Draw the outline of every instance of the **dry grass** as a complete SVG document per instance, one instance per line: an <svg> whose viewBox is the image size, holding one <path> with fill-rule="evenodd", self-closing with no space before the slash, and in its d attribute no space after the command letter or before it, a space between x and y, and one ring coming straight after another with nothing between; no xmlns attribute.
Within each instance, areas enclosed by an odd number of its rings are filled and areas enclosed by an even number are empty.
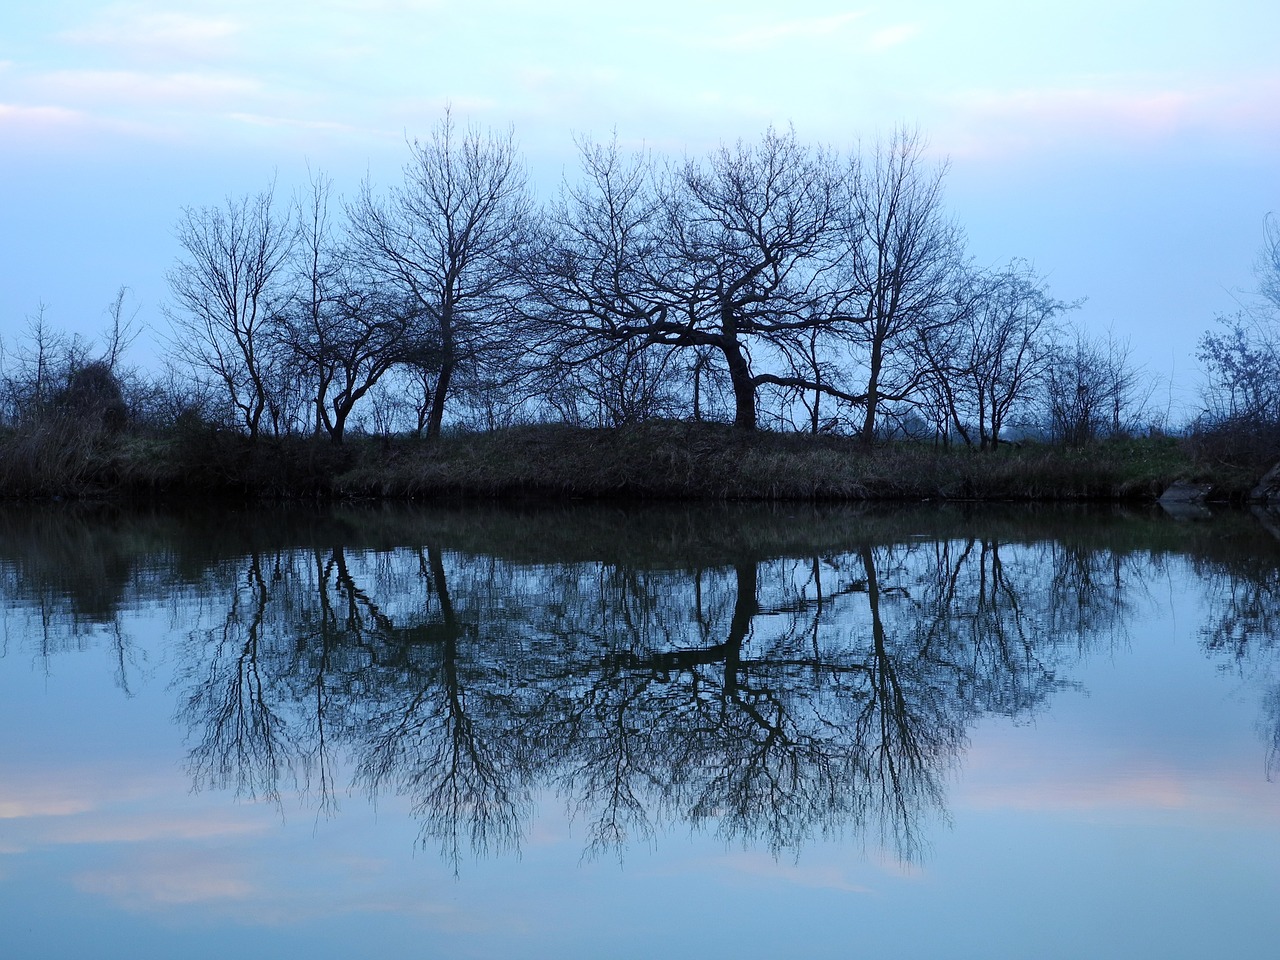
<svg viewBox="0 0 1280 960"><path fill-rule="evenodd" d="M614 430L595 430L546 425L444 437L437 442L351 438L344 447L306 438L268 438L253 442L233 434L215 432L159 437L85 437L65 428L0 437L0 489L9 497L220 496L242 499L578 499L686 499L735 501L930 500L1151 500L1177 478L1216 481L1223 498L1239 498L1248 488L1248 478L1224 478L1196 464L1176 441L1165 439L1101 443L1080 451L1034 445L983 453L966 449L940 449L924 444L887 444L868 449L852 439L738 431L721 425L661 422Z"/></svg>

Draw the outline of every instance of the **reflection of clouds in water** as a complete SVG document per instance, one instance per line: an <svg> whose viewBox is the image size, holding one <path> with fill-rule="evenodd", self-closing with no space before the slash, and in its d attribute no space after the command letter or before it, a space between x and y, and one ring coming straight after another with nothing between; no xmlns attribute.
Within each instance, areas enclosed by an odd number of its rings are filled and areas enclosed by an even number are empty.
<svg viewBox="0 0 1280 960"><path fill-rule="evenodd" d="M45 842L59 844L117 843L143 843L163 841L207 840L249 834L261 834L269 829L269 823L246 821L234 811L215 812L190 815L156 816L152 814L132 814L115 817L104 815L59 822L56 826L43 832Z"/></svg>
<svg viewBox="0 0 1280 960"><path fill-rule="evenodd" d="M1023 731L986 734L968 750L964 777L952 794L953 809L1035 812L1129 818L1136 814L1168 814L1218 820L1226 816L1238 822L1273 823L1280 818L1280 786L1258 777L1254 768L1242 767L1240 754L1192 749L1156 758L1141 751L1142 744L1134 744L1132 751L1117 750L1111 742L1072 736L1055 736L1051 730L1035 739L1035 746L1022 740Z"/></svg>
<svg viewBox="0 0 1280 960"><path fill-rule="evenodd" d="M1095 782L1083 782L1075 777L1063 780L1043 779L1035 783L1013 784L989 784L967 792L963 802L968 806L980 809L1007 809L1053 811L1071 811L1125 809L1189 809L1195 805L1189 786L1170 776L1142 776L1122 780L1100 779Z"/></svg>
<svg viewBox="0 0 1280 960"><path fill-rule="evenodd" d="M177 790L184 792L190 789L189 780L162 770L156 771L145 767L135 758L129 757L111 762L82 765L66 764L55 770L49 770L44 759L9 764L0 788L0 819L37 821L41 818L78 818L87 823L83 816L91 814L98 820L109 819L121 811L152 803L159 798L163 802ZM42 827L46 832L61 829L51 822ZM222 810L219 802L213 809ZM157 827L162 822L152 820Z"/></svg>
<svg viewBox="0 0 1280 960"><path fill-rule="evenodd" d="M263 893L244 874L244 865L211 859L207 854L184 851L150 856L114 869L85 871L73 877L74 886L81 891L106 897L122 908L132 911L164 909L177 905L189 905L223 901L244 901Z"/></svg>
<svg viewBox="0 0 1280 960"><path fill-rule="evenodd" d="M832 890L849 893L869 895L877 893L874 889L850 880L846 871L836 866L820 865L802 865L795 863L781 862L770 856L759 853L745 852L727 856L715 862L721 868L743 876L808 888Z"/></svg>
<svg viewBox="0 0 1280 960"><path fill-rule="evenodd" d="M459 932L483 930L486 926L449 902L449 879L406 874L404 864L357 852L345 852L331 843L314 844L277 823L277 829L268 830L265 825L223 832L194 830L183 836L163 829L150 839L104 835L105 842L128 839L133 842L111 845L110 861L73 874L69 880L77 890L106 899L118 907L133 913L166 913L186 909L197 911L204 920L219 919L247 926L282 926L313 923L339 916L390 914L419 919L434 927Z"/></svg>
<svg viewBox="0 0 1280 960"><path fill-rule="evenodd" d="M86 800L32 796L25 798L0 798L0 820L9 819L21 819L37 817L60 817L89 812L94 806Z"/></svg>

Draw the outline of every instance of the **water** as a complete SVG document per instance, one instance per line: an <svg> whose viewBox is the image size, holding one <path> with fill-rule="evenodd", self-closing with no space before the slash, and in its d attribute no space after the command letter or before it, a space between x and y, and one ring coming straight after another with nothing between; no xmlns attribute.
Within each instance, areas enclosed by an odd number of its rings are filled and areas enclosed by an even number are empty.
<svg viewBox="0 0 1280 960"><path fill-rule="evenodd" d="M1181 520L1148 510L755 508L371 509L138 513L65 507L0 513L0 957L442 956L619 957L1189 957L1270 955L1280 875L1280 539L1250 513Z"/></svg>

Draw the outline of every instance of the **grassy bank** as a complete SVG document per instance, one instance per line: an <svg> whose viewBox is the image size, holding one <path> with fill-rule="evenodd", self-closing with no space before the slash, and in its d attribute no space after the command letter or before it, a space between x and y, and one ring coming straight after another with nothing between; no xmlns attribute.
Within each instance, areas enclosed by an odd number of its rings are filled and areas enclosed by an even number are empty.
<svg viewBox="0 0 1280 960"><path fill-rule="evenodd" d="M254 442L230 433L208 432L164 437L122 436L72 442L56 433L0 436L0 491L9 498L187 497L197 495L250 499L631 498L741 500L1153 500L1176 479L1213 483L1215 499L1243 499L1257 477L1196 461L1187 447L1170 438L1106 441L1079 450L1031 444L988 452L897 442L867 449L848 438L744 432L712 424L654 423L611 431L544 425L445 437L437 442L352 438L342 446L305 438L264 438Z"/></svg>

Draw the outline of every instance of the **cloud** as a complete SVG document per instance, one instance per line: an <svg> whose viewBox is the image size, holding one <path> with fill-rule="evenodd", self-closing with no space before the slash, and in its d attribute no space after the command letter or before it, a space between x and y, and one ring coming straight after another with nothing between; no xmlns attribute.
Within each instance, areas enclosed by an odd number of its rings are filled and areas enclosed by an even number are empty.
<svg viewBox="0 0 1280 960"><path fill-rule="evenodd" d="M1014 154L1048 146L1073 147L1077 145L1140 146L1162 145L1188 136L1207 143L1280 145L1280 116L1273 107L1280 95L1280 75L1210 83L1111 80L1076 85L1012 90L973 90L942 98L940 104L946 117L938 132L953 154L974 156Z"/></svg>
<svg viewBox="0 0 1280 960"><path fill-rule="evenodd" d="M1013 124L1052 129L1078 128L1084 126L1127 129L1141 134L1162 135L1174 130L1189 115L1198 100L1193 94L1178 90L1117 90L1084 87L1080 88L1023 90L995 93L979 93L959 99L959 105L973 115Z"/></svg>
<svg viewBox="0 0 1280 960"><path fill-rule="evenodd" d="M854 23L864 18L865 12L855 11L846 13L820 17L799 18L777 21L726 34L712 40L714 46L739 50L768 48L784 42L809 41L828 41Z"/></svg>
<svg viewBox="0 0 1280 960"><path fill-rule="evenodd" d="M137 71L63 70L44 74L34 79L34 85L42 94L51 98L83 104L95 104L119 107L197 105L226 106L228 101L259 94L263 88L257 80L226 74L187 72L157 74Z"/></svg>
<svg viewBox="0 0 1280 960"><path fill-rule="evenodd" d="M873 32L868 38L865 45L867 49L874 51L881 51L891 49L902 45L912 40L921 33L919 26L914 24L901 24L880 29Z"/></svg>
<svg viewBox="0 0 1280 960"><path fill-rule="evenodd" d="M132 53L158 54L170 59L188 59L194 57L211 57L225 53L229 40L242 31L241 25L231 19L206 17L174 12L138 12L118 9L109 12L100 21L64 32L61 37L64 41L81 45L101 47Z"/></svg>
<svg viewBox="0 0 1280 960"><path fill-rule="evenodd" d="M51 106L34 106L0 103L0 129L10 126L33 127L65 127L82 122L85 118L82 112L68 108Z"/></svg>
<svg viewBox="0 0 1280 960"><path fill-rule="evenodd" d="M1071 750L1033 761L1017 751L975 750L970 755L968 782L953 794L953 806L984 810L1014 810L1063 814L1138 814L1175 813L1181 816L1271 822L1280 814L1275 808L1273 785L1240 770L1224 758L1198 758L1190 762L1155 758L1143 760L1125 754L1109 756L1105 750L1087 756ZM1041 773L1031 764L1047 764L1052 768Z"/></svg>
<svg viewBox="0 0 1280 960"><path fill-rule="evenodd" d="M353 11L365 16L372 12L401 14L405 13L432 12L446 8L446 0L330 0L329 5L336 9Z"/></svg>
<svg viewBox="0 0 1280 960"><path fill-rule="evenodd" d="M336 121L316 120L274 116L243 112L233 112L226 115L228 119L253 126L269 128L285 128L342 133L360 133L362 128Z"/></svg>

